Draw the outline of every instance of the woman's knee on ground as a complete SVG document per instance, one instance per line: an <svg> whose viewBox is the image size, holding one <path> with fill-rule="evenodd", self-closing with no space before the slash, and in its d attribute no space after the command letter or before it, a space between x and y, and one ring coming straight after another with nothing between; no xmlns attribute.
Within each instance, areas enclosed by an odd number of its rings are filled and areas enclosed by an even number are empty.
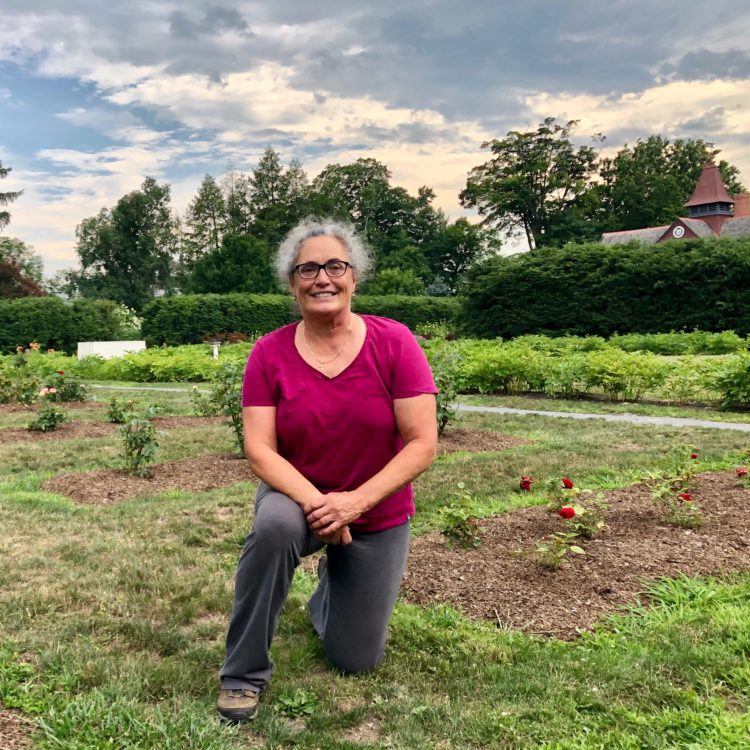
<svg viewBox="0 0 750 750"><path fill-rule="evenodd" d="M368 649L361 646L354 648L343 649L324 642L324 651L327 658L335 668L343 674L355 674L367 672L375 668L384 658L384 647Z"/></svg>

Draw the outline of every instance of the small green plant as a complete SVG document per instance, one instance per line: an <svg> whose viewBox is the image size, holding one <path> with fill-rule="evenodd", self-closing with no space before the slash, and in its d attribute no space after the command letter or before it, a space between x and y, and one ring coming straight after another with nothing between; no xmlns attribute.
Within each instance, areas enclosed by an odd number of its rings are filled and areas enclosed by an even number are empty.
<svg viewBox="0 0 750 750"><path fill-rule="evenodd" d="M535 543L534 556L541 567L550 570L557 570L561 565L565 556L569 553L580 555L585 555L585 551L581 547L574 544L577 534L573 532L556 532L547 539Z"/></svg>
<svg viewBox="0 0 750 750"><path fill-rule="evenodd" d="M128 415L132 413L134 409L134 401L132 400L123 401L123 402L118 401L116 397L113 397L110 401L107 408L106 417L108 422L116 424L123 424L128 420Z"/></svg>
<svg viewBox="0 0 750 750"><path fill-rule="evenodd" d="M286 691L281 694L274 705L274 709L278 712L290 717L295 718L307 717L313 715L317 706L317 699L314 693L306 691L302 689L296 689L294 692Z"/></svg>
<svg viewBox="0 0 750 750"><path fill-rule="evenodd" d="M201 393L197 386L193 386L191 390L191 400L195 414L202 417L215 416L221 414L221 406L216 402L211 394L208 395Z"/></svg>
<svg viewBox="0 0 750 750"><path fill-rule="evenodd" d="M0 403L18 403L26 405L34 404L40 396L40 382L24 365L14 366L7 369L0 369ZM25 355L16 355L21 356L25 364Z"/></svg>
<svg viewBox="0 0 750 750"><path fill-rule="evenodd" d="M157 413L156 407L148 406L141 415L130 413L129 419L119 428L123 437L125 469L128 474L143 477L148 477L152 474L148 465L154 461L158 447L158 441L156 435L156 429L151 420Z"/></svg>
<svg viewBox="0 0 750 750"><path fill-rule="evenodd" d="M700 527L702 523L702 516L699 507L691 493L686 492L682 492L662 498L661 502L665 510L665 521L671 525L689 529L696 529Z"/></svg>
<svg viewBox="0 0 750 750"><path fill-rule="evenodd" d="M455 417L456 413L455 402L458 390L457 378L459 363L459 354L455 349L446 344L442 344L435 347L429 354L429 360L435 382L439 392L436 397L436 412L438 431L438 435L442 435L445 428Z"/></svg>
<svg viewBox="0 0 750 750"><path fill-rule="evenodd" d="M60 425L68 420L69 416L61 409L56 407L49 403L47 403L40 408L35 419L28 424L28 429L33 431L50 432L56 430Z"/></svg>
<svg viewBox="0 0 750 750"><path fill-rule="evenodd" d="M217 413L229 418L224 422L234 430L239 452L244 454L244 441L242 415L241 394L245 365L244 361L224 362L219 368L213 380L209 399L217 406Z"/></svg>
<svg viewBox="0 0 750 750"><path fill-rule="evenodd" d="M440 513L443 520L443 527L440 531L450 544L457 544L463 548L480 547L481 539L478 533L477 519L472 512L473 497L463 482L458 482L457 491L453 492L453 499L448 506L441 509Z"/></svg>

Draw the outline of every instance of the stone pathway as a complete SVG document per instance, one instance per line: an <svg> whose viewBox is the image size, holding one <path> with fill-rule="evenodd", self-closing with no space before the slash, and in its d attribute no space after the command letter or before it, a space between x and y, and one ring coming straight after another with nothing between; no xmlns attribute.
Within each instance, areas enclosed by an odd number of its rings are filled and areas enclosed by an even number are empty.
<svg viewBox="0 0 750 750"><path fill-rule="evenodd" d="M636 424L648 424L679 427L693 427L741 431L750 432L750 423L727 422L663 416L649 416L630 414L617 414L565 412L485 406L476 406L458 403L458 411L471 412L526 415L531 414L549 417L577 419L581 420L590 419L602 419L606 421L631 423Z"/></svg>

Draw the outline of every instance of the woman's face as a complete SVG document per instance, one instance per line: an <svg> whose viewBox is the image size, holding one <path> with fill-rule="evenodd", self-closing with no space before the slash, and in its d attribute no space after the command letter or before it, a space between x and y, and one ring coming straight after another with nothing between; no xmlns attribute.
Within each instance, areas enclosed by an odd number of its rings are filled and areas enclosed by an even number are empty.
<svg viewBox="0 0 750 750"><path fill-rule="evenodd" d="M352 296L356 286L356 279L352 268L348 268L341 277L329 277L324 269L320 269L316 279L304 279L295 271L292 277L292 289L303 314L321 314L330 315L349 310ZM295 265L311 262L322 264L332 260L350 261L350 256L346 248L337 238L324 236L308 238L300 248Z"/></svg>

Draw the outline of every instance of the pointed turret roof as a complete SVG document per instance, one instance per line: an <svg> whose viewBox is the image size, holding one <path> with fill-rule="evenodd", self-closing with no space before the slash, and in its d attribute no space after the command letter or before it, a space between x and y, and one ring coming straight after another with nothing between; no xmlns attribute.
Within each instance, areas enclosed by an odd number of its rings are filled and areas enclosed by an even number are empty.
<svg viewBox="0 0 750 750"><path fill-rule="evenodd" d="M734 200L725 187L719 168L713 161L709 161L704 167L691 197L684 205L688 207L716 203L729 203L733 204Z"/></svg>

